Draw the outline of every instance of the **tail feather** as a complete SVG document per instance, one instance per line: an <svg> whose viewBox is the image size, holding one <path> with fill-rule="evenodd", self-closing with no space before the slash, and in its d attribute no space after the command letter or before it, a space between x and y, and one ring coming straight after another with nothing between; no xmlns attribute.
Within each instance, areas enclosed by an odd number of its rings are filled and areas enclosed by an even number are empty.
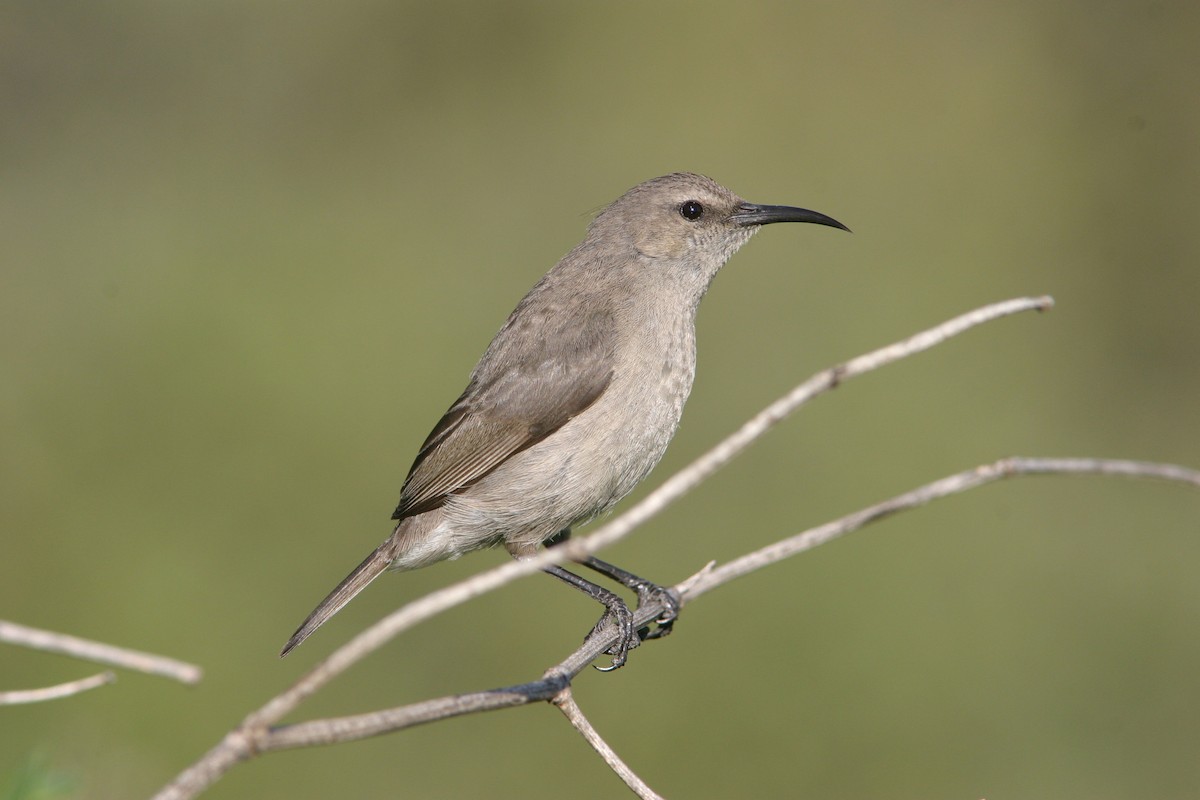
<svg viewBox="0 0 1200 800"><path fill-rule="evenodd" d="M382 544L345 578L311 613L294 633L280 652L280 658L284 657L343 607L389 566L391 559L391 538Z"/></svg>

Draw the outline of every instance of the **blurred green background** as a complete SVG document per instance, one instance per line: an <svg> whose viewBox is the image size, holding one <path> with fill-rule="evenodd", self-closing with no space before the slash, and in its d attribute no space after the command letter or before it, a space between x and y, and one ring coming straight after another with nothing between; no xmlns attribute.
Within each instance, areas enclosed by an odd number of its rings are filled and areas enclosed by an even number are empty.
<svg viewBox="0 0 1200 800"><path fill-rule="evenodd" d="M854 235L805 226L766 229L719 277L699 316L700 375L673 449L639 496L809 373L992 300L1050 292L1057 310L1002 321L844 387L803 410L707 485L605 556L664 582L927 481L1005 455L1089 455L1200 463L1200 5L1185 2L704 4L700 3L16 3L0 10L0 525L0 617L196 661L207 673L196 688L124 672L119 683L78 698L0 711L0 792L41 781L45 797L128 798L150 794L334 646L407 599L506 560L497 551L378 582L285 662L275 653L312 605L381 539L414 452L516 300L581 236L592 212L641 180L678 169L705 172L752 201L806 205L846 221ZM1095 478L1039 478L996 485L904 515L726 588L688 609L673 638L638 650L623 671L580 676L576 696L601 732L649 783L669 797L1193 797L1200 783L1200 493L1178 486ZM552 709L540 706L443 723L347 746L274 754L236 768L207 797L613 798L626 791ZM343 714L531 679L574 647L596 617L591 603L538 576L419 627L315 697L298 718ZM29 688L97 671L81 662L3 647L0 689Z"/></svg>

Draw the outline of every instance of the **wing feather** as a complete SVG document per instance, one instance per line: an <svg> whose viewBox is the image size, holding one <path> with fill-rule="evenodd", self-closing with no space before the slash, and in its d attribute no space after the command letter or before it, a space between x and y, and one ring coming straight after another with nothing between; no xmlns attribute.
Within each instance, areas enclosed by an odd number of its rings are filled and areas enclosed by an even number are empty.
<svg viewBox="0 0 1200 800"><path fill-rule="evenodd" d="M409 473L392 519L401 519L440 507L451 496L468 488L518 453L543 440L597 401L612 380L612 316L576 303L573 314L548 316L570 323L531 341L527 328L537 312L526 298L503 328L473 374L470 384L428 435ZM525 347L512 347L516 334L523 335Z"/></svg>

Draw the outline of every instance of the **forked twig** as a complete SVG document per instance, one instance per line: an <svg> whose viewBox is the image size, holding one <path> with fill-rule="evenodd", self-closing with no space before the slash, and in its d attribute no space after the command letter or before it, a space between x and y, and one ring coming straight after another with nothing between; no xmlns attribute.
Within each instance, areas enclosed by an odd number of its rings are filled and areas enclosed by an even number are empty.
<svg viewBox="0 0 1200 800"><path fill-rule="evenodd" d="M627 511L588 536L574 538L527 559L504 564L428 594L405 605L363 631L325 659L284 692L245 719L244 727L259 728L274 724L337 675L402 632L435 615L551 565L576 560L615 543L706 479L802 404L852 378L927 349L986 322L1025 311L1044 311L1053 307L1052 297L1019 298L981 307L915 335L814 375L760 412L731 435L677 473Z"/></svg>
<svg viewBox="0 0 1200 800"><path fill-rule="evenodd" d="M906 339L817 374L762 411L725 440L671 478L635 506L589 536L572 539L533 558L491 569L407 604L353 638L283 692L246 717L242 724L155 796L161 800L193 797L217 780L237 762L269 750L346 741L458 715L551 699L560 695L572 677L612 644L605 636L595 636L540 680L514 687L433 700L369 714L308 722L277 728L272 727L330 680L401 632L445 610L550 565L577 559L618 541L715 472L800 405L854 377L929 348L984 322L1024 311L1049 309L1054 302L1048 297L1014 299L980 308ZM839 534L822 527L782 542L778 552L761 550L723 567L708 568L676 588L685 602L735 578ZM855 527L899 509L876 507L852 516ZM650 603L636 613L637 625L647 624L663 611ZM931 494L911 504L928 503ZM803 536L813 543L794 544Z"/></svg>
<svg viewBox="0 0 1200 800"><path fill-rule="evenodd" d="M1096 474L1163 479L1200 487L1200 471L1172 465L1118 460L1008 458L943 478L825 524L807 530L719 566L712 562L672 588L683 606L717 588L756 571L806 551L903 510L907 510L1005 478L1054 474ZM433 699L403 706L344 717L313 720L267 729L254 739L255 753L353 741L452 717L555 699L579 672L615 643L615 633L589 639L538 680L519 685ZM634 619L638 626L648 624L665 610L661 602L654 601L638 608Z"/></svg>

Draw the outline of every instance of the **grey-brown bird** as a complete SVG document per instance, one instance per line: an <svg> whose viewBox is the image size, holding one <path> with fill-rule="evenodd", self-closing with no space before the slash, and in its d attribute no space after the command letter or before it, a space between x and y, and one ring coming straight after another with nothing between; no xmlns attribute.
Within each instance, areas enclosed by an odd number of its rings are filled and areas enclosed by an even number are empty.
<svg viewBox="0 0 1200 800"><path fill-rule="evenodd" d="M751 204L703 175L679 172L636 185L597 215L582 242L561 259L516 306L472 372L467 387L425 439L403 485L392 534L336 587L297 629L280 654L285 656L385 570L411 570L501 543L518 559L569 536L571 529L607 511L643 480L663 455L676 430L693 382L695 366L695 315L701 299L720 268L763 224L804 221L849 230L825 214L795 207ZM611 618L619 632L610 669L621 666L640 639L630 609L618 595L562 568L551 565L545 571L605 604L597 630ZM640 605L653 595L662 599L667 609L651 636L668 631L678 609L677 599L661 587L590 556L579 562L635 591Z"/></svg>

